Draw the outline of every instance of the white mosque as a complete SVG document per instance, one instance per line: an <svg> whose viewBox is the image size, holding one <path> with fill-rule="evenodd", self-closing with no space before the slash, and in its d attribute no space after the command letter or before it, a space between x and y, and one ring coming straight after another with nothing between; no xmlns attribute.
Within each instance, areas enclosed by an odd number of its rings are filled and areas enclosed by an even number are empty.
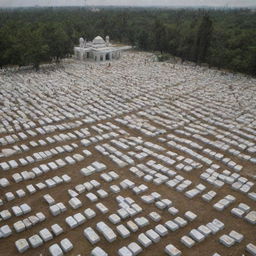
<svg viewBox="0 0 256 256"><path fill-rule="evenodd" d="M89 41L87 42L84 38L80 38L79 41L79 45L78 47L74 47L74 53L76 58L80 60L90 60L98 62L103 61L110 61L114 59L119 59L121 56L121 52L125 50L128 50L132 48L131 46L115 46L111 44L110 45L109 36L106 36L106 40L99 36L98 36L93 39L93 41Z"/></svg>

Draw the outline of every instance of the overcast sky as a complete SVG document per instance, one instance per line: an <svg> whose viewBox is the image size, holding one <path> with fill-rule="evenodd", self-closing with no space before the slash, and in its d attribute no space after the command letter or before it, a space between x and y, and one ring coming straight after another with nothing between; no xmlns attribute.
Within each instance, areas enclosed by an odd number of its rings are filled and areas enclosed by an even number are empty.
<svg viewBox="0 0 256 256"><path fill-rule="evenodd" d="M37 5L40 6L73 6L77 5L80 6L84 6L85 4L90 5L106 5L139 6L203 6L220 7L224 6L237 7L241 6L245 7L248 6L252 6L256 7L256 0L0 0L0 7L33 6Z"/></svg>

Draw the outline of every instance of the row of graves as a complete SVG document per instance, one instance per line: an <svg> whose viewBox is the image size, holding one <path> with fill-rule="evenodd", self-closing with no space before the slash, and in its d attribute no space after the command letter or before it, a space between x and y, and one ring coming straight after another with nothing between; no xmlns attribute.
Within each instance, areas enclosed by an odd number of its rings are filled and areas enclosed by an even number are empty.
<svg viewBox="0 0 256 256"><path fill-rule="evenodd" d="M142 255L197 256L256 255L255 227L256 223L256 192L255 188L256 166L256 92L255 79L190 65L153 62L151 54L130 52L111 65L73 61L64 63L65 69L48 70L44 69L36 73L25 70L15 73L2 73L0 77L0 192L0 254L5 256L22 255L41 255L60 256L64 255L97 256L129 256Z"/></svg>

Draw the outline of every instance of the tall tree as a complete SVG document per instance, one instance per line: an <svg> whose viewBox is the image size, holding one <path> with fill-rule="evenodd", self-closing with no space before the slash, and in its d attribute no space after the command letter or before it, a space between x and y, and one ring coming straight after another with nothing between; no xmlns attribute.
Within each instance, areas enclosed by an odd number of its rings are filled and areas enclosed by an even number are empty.
<svg viewBox="0 0 256 256"><path fill-rule="evenodd" d="M8 64L9 62L8 58L7 58L6 54L8 50L8 42L7 38L8 36L3 29L1 30L0 31L0 67L2 70L3 66L4 66Z"/></svg>
<svg viewBox="0 0 256 256"><path fill-rule="evenodd" d="M167 36L166 30L163 22L158 19L156 19L155 22L153 29L154 37L154 49L157 50L161 51L161 53L166 50L168 45Z"/></svg>
<svg viewBox="0 0 256 256"><path fill-rule="evenodd" d="M45 62L49 62L51 60L50 55L49 48L43 36L42 29L41 27L36 28L38 29L30 28L32 29L28 32L25 44L26 46L24 53L24 56L28 63L33 65L36 70L38 70L41 63Z"/></svg>
<svg viewBox="0 0 256 256"><path fill-rule="evenodd" d="M56 61L57 63L61 59L67 56L72 50L72 43L71 38L69 38L66 32L61 24L57 23L50 24L48 23L43 27L43 31L42 34L45 41L49 48L49 53L52 59Z"/></svg>
<svg viewBox="0 0 256 256"><path fill-rule="evenodd" d="M256 76L256 45L249 48L249 54L251 57L249 59L249 70L248 70L250 73L251 74L255 76Z"/></svg>
<svg viewBox="0 0 256 256"><path fill-rule="evenodd" d="M208 15L204 15L206 16L203 16L201 23L198 29L195 45L194 54L194 61L197 61L195 62L200 63L205 62L207 54L208 49L210 45L213 28L213 24L209 16Z"/></svg>
<svg viewBox="0 0 256 256"><path fill-rule="evenodd" d="M138 35L138 40L137 38L138 44L138 46L140 49L147 50L150 48L149 41L149 34L144 30L142 30Z"/></svg>

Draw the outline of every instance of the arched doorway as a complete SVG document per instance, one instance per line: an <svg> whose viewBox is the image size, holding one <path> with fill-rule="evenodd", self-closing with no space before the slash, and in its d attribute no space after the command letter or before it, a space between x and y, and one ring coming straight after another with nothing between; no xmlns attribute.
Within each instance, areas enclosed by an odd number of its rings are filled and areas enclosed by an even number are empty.
<svg viewBox="0 0 256 256"><path fill-rule="evenodd" d="M106 56L106 60L110 60L110 53L107 53Z"/></svg>

